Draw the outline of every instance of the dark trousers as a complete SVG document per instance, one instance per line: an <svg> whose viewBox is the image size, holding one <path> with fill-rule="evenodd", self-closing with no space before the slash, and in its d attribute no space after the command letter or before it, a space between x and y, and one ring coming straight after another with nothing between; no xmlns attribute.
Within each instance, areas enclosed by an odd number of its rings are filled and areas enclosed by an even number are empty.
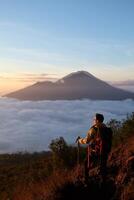
<svg viewBox="0 0 134 200"><path fill-rule="evenodd" d="M103 179L105 179L107 174L107 163L108 157L108 153L102 153L100 156L100 175L101 175Z"/></svg>
<svg viewBox="0 0 134 200"><path fill-rule="evenodd" d="M91 151L90 152L87 156L84 163L85 173L85 179L88 179L90 171L90 170L99 165L100 161L100 156L98 156L95 152Z"/></svg>
<svg viewBox="0 0 134 200"><path fill-rule="evenodd" d="M84 163L85 167L84 165L85 169L85 179L88 179L90 171L93 168L99 166L99 170L100 174L101 175L103 179L105 179L107 174L107 167L108 153L105 152L100 155L95 154L95 152L89 152L91 153L87 156L90 156L86 158Z"/></svg>

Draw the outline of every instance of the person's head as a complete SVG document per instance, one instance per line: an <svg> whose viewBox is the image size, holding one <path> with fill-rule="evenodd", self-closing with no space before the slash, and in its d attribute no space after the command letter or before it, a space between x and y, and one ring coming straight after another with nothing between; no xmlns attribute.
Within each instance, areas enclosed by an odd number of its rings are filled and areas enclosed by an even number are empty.
<svg viewBox="0 0 134 200"><path fill-rule="evenodd" d="M95 114L94 123L97 124L103 123L104 119L104 116L102 114L98 113Z"/></svg>

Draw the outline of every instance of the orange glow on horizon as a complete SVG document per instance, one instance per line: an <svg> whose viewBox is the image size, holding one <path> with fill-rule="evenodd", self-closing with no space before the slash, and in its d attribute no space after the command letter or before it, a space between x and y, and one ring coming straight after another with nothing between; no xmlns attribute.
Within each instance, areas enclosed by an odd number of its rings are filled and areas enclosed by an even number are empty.
<svg viewBox="0 0 134 200"><path fill-rule="evenodd" d="M20 82L14 81L13 80L11 81L12 80L7 81L0 80L0 96L1 96L14 91L25 87L29 85L31 84L29 83Z"/></svg>
<svg viewBox="0 0 134 200"><path fill-rule="evenodd" d="M21 74L13 74L7 75L9 74L4 74L0 75L0 96L4 95L17 90L24 88L33 84L39 81L48 81L46 80L52 81L56 81L57 79L56 77L48 74L49 75L45 74L33 74L27 73L23 73Z"/></svg>

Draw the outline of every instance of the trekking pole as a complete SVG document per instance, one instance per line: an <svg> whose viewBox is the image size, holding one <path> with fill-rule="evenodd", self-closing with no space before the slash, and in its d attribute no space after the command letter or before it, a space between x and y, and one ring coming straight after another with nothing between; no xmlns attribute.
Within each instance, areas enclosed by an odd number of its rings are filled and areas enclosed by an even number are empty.
<svg viewBox="0 0 134 200"><path fill-rule="evenodd" d="M87 168L89 169L90 162L89 158L90 152L90 146L88 144L87 153Z"/></svg>
<svg viewBox="0 0 134 200"><path fill-rule="evenodd" d="M77 148L77 166L79 166L80 162L80 145L79 141L80 137L78 136L77 140L76 138Z"/></svg>
<svg viewBox="0 0 134 200"><path fill-rule="evenodd" d="M77 166L81 165L80 164L80 144L78 140L78 144L77 157Z"/></svg>
<svg viewBox="0 0 134 200"><path fill-rule="evenodd" d="M80 137L79 136L76 140L77 146L77 161L76 174L76 178L79 183L80 177L80 142L79 141Z"/></svg>

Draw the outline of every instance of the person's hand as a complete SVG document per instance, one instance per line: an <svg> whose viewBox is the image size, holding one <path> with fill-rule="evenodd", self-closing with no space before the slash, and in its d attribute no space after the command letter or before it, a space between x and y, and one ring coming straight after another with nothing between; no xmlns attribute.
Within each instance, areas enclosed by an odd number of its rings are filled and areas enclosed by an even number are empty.
<svg viewBox="0 0 134 200"><path fill-rule="evenodd" d="M81 137L79 135L76 140L76 144L78 142Z"/></svg>

